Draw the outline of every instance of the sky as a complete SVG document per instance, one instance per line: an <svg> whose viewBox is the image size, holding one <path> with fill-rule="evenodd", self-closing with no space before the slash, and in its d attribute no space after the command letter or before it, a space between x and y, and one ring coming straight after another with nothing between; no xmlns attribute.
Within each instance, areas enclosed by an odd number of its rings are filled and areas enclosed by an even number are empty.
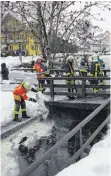
<svg viewBox="0 0 111 176"><path fill-rule="evenodd" d="M111 21L110 23L111 19L110 21L111 17L111 11L107 10L104 10L104 11L95 6L91 7L91 13L94 14L97 19L103 18L104 20L102 21L96 20L92 18L91 19L91 20L94 25L98 25L102 30L100 30L100 34L101 32L103 33L108 30L109 31L111 31ZM78 9L82 9L84 4L85 4L86 1L82 1L80 4L80 1L76 1L76 5L75 8ZM74 9L73 5L72 7L69 8L73 8L70 10L74 10ZM109 1L105 2L103 3L109 3L107 2ZM89 2L91 1L92 3L92 1L91 0L89 1L88 2ZM109 7L111 8L111 4ZM100 15L97 15L95 14L99 14ZM93 3L94 2L95 2L94 0Z"/></svg>
<svg viewBox="0 0 111 176"><path fill-rule="evenodd" d="M106 11L98 11L98 8L95 7L91 10L94 12L99 13L100 12L101 16L104 20L105 21L98 21L93 19L92 21L95 25L99 25L99 27L103 29L103 32L107 31L107 30L111 32L111 11L105 10Z"/></svg>

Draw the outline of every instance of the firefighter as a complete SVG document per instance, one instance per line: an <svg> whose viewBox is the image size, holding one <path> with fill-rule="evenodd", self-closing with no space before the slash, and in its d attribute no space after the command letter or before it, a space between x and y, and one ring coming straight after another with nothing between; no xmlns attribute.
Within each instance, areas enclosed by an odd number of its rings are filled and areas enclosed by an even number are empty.
<svg viewBox="0 0 111 176"><path fill-rule="evenodd" d="M45 72L45 77L50 77L50 64L49 60L46 60L45 58L44 62ZM50 84L50 80L46 80L47 84Z"/></svg>
<svg viewBox="0 0 111 176"><path fill-rule="evenodd" d="M80 65L80 72L82 76L86 77L89 70L88 58L87 54L86 56L85 54L81 60Z"/></svg>
<svg viewBox="0 0 111 176"><path fill-rule="evenodd" d="M14 112L14 121L16 121L20 122L21 121L18 117L20 108L21 105L22 118L31 118L27 116L26 111L26 107L25 100L29 100L30 101L35 102L37 101L33 98L29 98L26 94L27 92L31 90L31 91L36 92L38 91L36 89L32 87L30 83L26 81L24 81L19 85L17 86L13 92L14 99L15 103Z"/></svg>
<svg viewBox="0 0 111 176"><path fill-rule="evenodd" d="M1 66L1 68L2 80L9 80L8 74L9 76L9 72L8 68L7 68L5 63L2 63Z"/></svg>
<svg viewBox="0 0 111 176"><path fill-rule="evenodd" d="M102 76L100 77L104 76L103 68L104 70L105 68L105 64L102 59L101 60L99 56L97 56L98 61L100 66L100 75L98 76ZM103 80L100 80L100 85L104 85L104 84Z"/></svg>
<svg viewBox="0 0 111 176"><path fill-rule="evenodd" d="M48 59L49 65L49 69L53 69L53 59L51 55L51 50L50 46L47 45L45 49L45 57L47 61ZM54 73L52 72L54 71L50 71L50 74Z"/></svg>
<svg viewBox="0 0 111 176"><path fill-rule="evenodd" d="M70 56L67 57L67 62L65 66L65 70L67 78L68 77L74 77L75 75L74 68L73 67L73 63L74 57L70 55ZM75 80L74 79L72 80L66 80L66 84L70 85L74 85L75 84ZM75 88L68 88L68 92L69 92L73 93L74 89ZM74 99L74 97L73 96L69 96L68 95L69 99ZM76 91L77 93L77 90Z"/></svg>
<svg viewBox="0 0 111 176"><path fill-rule="evenodd" d="M99 63L96 56L96 58L93 57L92 60L90 71L90 76L97 77L99 76L100 72L100 67ZM94 85L98 85L98 80L91 80L90 82ZM99 91L99 88L93 88L93 92L96 93L100 92Z"/></svg>
<svg viewBox="0 0 111 176"><path fill-rule="evenodd" d="M43 61L43 58L39 56L37 59L37 61L34 67L37 72L37 79L40 78L45 78L45 67L42 61ZM39 86L39 91L41 91L43 93L45 90L44 83L45 85L45 80L38 80Z"/></svg>

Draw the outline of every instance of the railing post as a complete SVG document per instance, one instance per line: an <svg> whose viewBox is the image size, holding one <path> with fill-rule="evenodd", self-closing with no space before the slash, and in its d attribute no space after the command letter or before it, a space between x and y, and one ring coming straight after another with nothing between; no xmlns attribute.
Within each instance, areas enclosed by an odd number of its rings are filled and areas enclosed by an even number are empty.
<svg viewBox="0 0 111 176"><path fill-rule="evenodd" d="M54 101L54 87L53 80L50 80L50 87L51 99L52 100Z"/></svg>
<svg viewBox="0 0 111 176"><path fill-rule="evenodd" d="M80 149L82 147L83 143L82 133L82 129L81 127L79 132L80 136ZM82 158L82 155L79 157Z"/></svg>
<svg viewBox="0 0 111 176"><path fill-rule="evenodd" d="M86 92L85 84L86 80L83 79L82 82L82 98L85 98Z"/></svg>
<svg viewBox="0 0 111 176"><path fill-rule="evenodd" d="M108 71L104 70L104 76L106 76L106 72Z"/></svg>

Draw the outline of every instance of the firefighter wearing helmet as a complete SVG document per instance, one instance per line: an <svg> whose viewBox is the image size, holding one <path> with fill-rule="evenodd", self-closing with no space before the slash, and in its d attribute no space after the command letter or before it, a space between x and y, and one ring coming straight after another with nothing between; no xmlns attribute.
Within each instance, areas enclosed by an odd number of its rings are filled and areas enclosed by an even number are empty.
<svg viewBox="0 0 111 176"><path fill-rule="evenodd" d="M89 55L84 55L81 60L80 63L80 71L81 75L86 77L89 70L88 56Z"/></svg>
<svg viewBox="0 0 111 176"><path fill-rule="evenodd" d="M74 57L70 55L70 56L67 57L66 62L67 60L65 67L66 76L69 77L74 77L75 75L73 64ZM66 84L71 85L75 85L75 80L73 79L69 80L66 80ZM75 88L68 88L68 92L73 93L74 89ZM74 96L69 96L68 95L69 99L74 99ZM77 90L76 91L77 93Z"/></svg>
<svg viewBox="0 0 111 176"><path fill-rule="evenodd" d="M13 119L14 118L13 120L18 122L22 121L18 118L20 108L21 106L22 118L29 118L26 113L26 107L25 100L32 101L32 102L36 102L37 101L33 98L29 98L26 93L31 90L31 91L35 92L39 91L34 88L33 87L29 82L25 81L22 82L22 83L17 86L13 92L14 101L15 101L14 111L14 115Z"/></svg>
<svg viewBox="0 0 111 176"><path fill-rule="evenodd" d="M45 67L43 62L43 58L40 56L38 56L36 63L34 66L35 69L37 73L37 79L40 78L45 78ZM45 87L44 86L45 80L38 80L39 86L39 91L41 91L43 93L45 91Z"/></svg>
<svg viewBox="0 0 111 176"><path fill-rule="evenodd" d="M103 60L98 56L97 57L100 67L100 72L99 76L102 76L100 77L104 76L104 71L103 71L105 68L105 64ZM104 85L104 84L103 80L100 80L100 85Z"/></svg>
<svg viewBox="0 0 111 176"><path fill-rule="evenodd" d="M100 67L99 63L97 59L97 56L93 56L90 70L90 76L97 77L99 76L100 72ZM93 80L91 81L90 82L94 85L98 85L98 80ZM93 92L96 93L100 92L99 91L99 88L93 88Z"/></svg>

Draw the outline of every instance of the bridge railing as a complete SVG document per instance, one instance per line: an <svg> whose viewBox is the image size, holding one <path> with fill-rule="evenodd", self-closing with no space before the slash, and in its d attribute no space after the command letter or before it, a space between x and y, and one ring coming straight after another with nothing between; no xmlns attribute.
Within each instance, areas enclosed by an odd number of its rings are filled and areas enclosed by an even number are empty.
<svg viewBox="0 0 111 176"><path fill-rule="evenodd" d="M37 80L50 80L50 84L46 84L43 86L48 87L50 88L50 92L46 92L45 94L50 95L52 100L54 100L54 96L57 95L74 96L76 96L84 98L87 96L108 96L110 95L105 93L107 92L95 94L96 93L87 93L86 89L89 88L99 88L104 89L105 92L105 89L110 89L110 85L95 85L91 84L87 85L86 82L87 80L90 84L90 81L95 80L97 81L104 80L102 81L106 80L110 80L110 77L106 76L102 77L90 77L92 76L84 77L80 76L70 77L63 76L61 77L52 77L40 78ZM57 89L63 88L61 89L66 88L73 88L77 90L78 90L79 87L80 91L79 95L77 91L77 93L65 92L63 90L58 92L59 91L55 91L55 88L59 88ZM77 82L77 83L72 85L70 84L61 83L61 82L59 82L64 80L73 80ZM55 81L60 81L58 82L60 83L55 83ZM81 83L79 82L76 81L81 81Z"/></svg>
<svg viewBox="0 0 111 176"><path fill-rule="evenodd" d="M30 71L37 71L33 68L11 68L11 71L16 70L23 71L27 71L25 72ZM54 69L50 69L50 70L52 73L55 72L63 72L61 73L65 72L65 69L61 69L55 68ZM104 76L106 76L109 71L110 73L110 69L103 69L104 73ZM79 70L77 69L74 70L75 72L79 72Z"/></svg>
<svg viewBox="0 0 111 176"><path fill-rule="evenodd" d="M82 136L83 135L82 132L83 127L89 123L103 108L107 107L110 103L110 99L109 97L106 101L97 108L81 122L75 127L66 135L52 147L46 152L39 157L38 159L27 168L22 172L18 175L21 176L28 176L36 169L45 161L49 159L52 155L53 153L57 152L57 150L65 144L74 136L79 132L80 136L80 147L78 151L76 151L76 152L71 158L67 160L66 165L65 164L64 168L75 162L81 155L83 151L84 151L97 135L102 129L104 126L110 122L110 114L91 135L85 143L83 143Z"/></svg>

